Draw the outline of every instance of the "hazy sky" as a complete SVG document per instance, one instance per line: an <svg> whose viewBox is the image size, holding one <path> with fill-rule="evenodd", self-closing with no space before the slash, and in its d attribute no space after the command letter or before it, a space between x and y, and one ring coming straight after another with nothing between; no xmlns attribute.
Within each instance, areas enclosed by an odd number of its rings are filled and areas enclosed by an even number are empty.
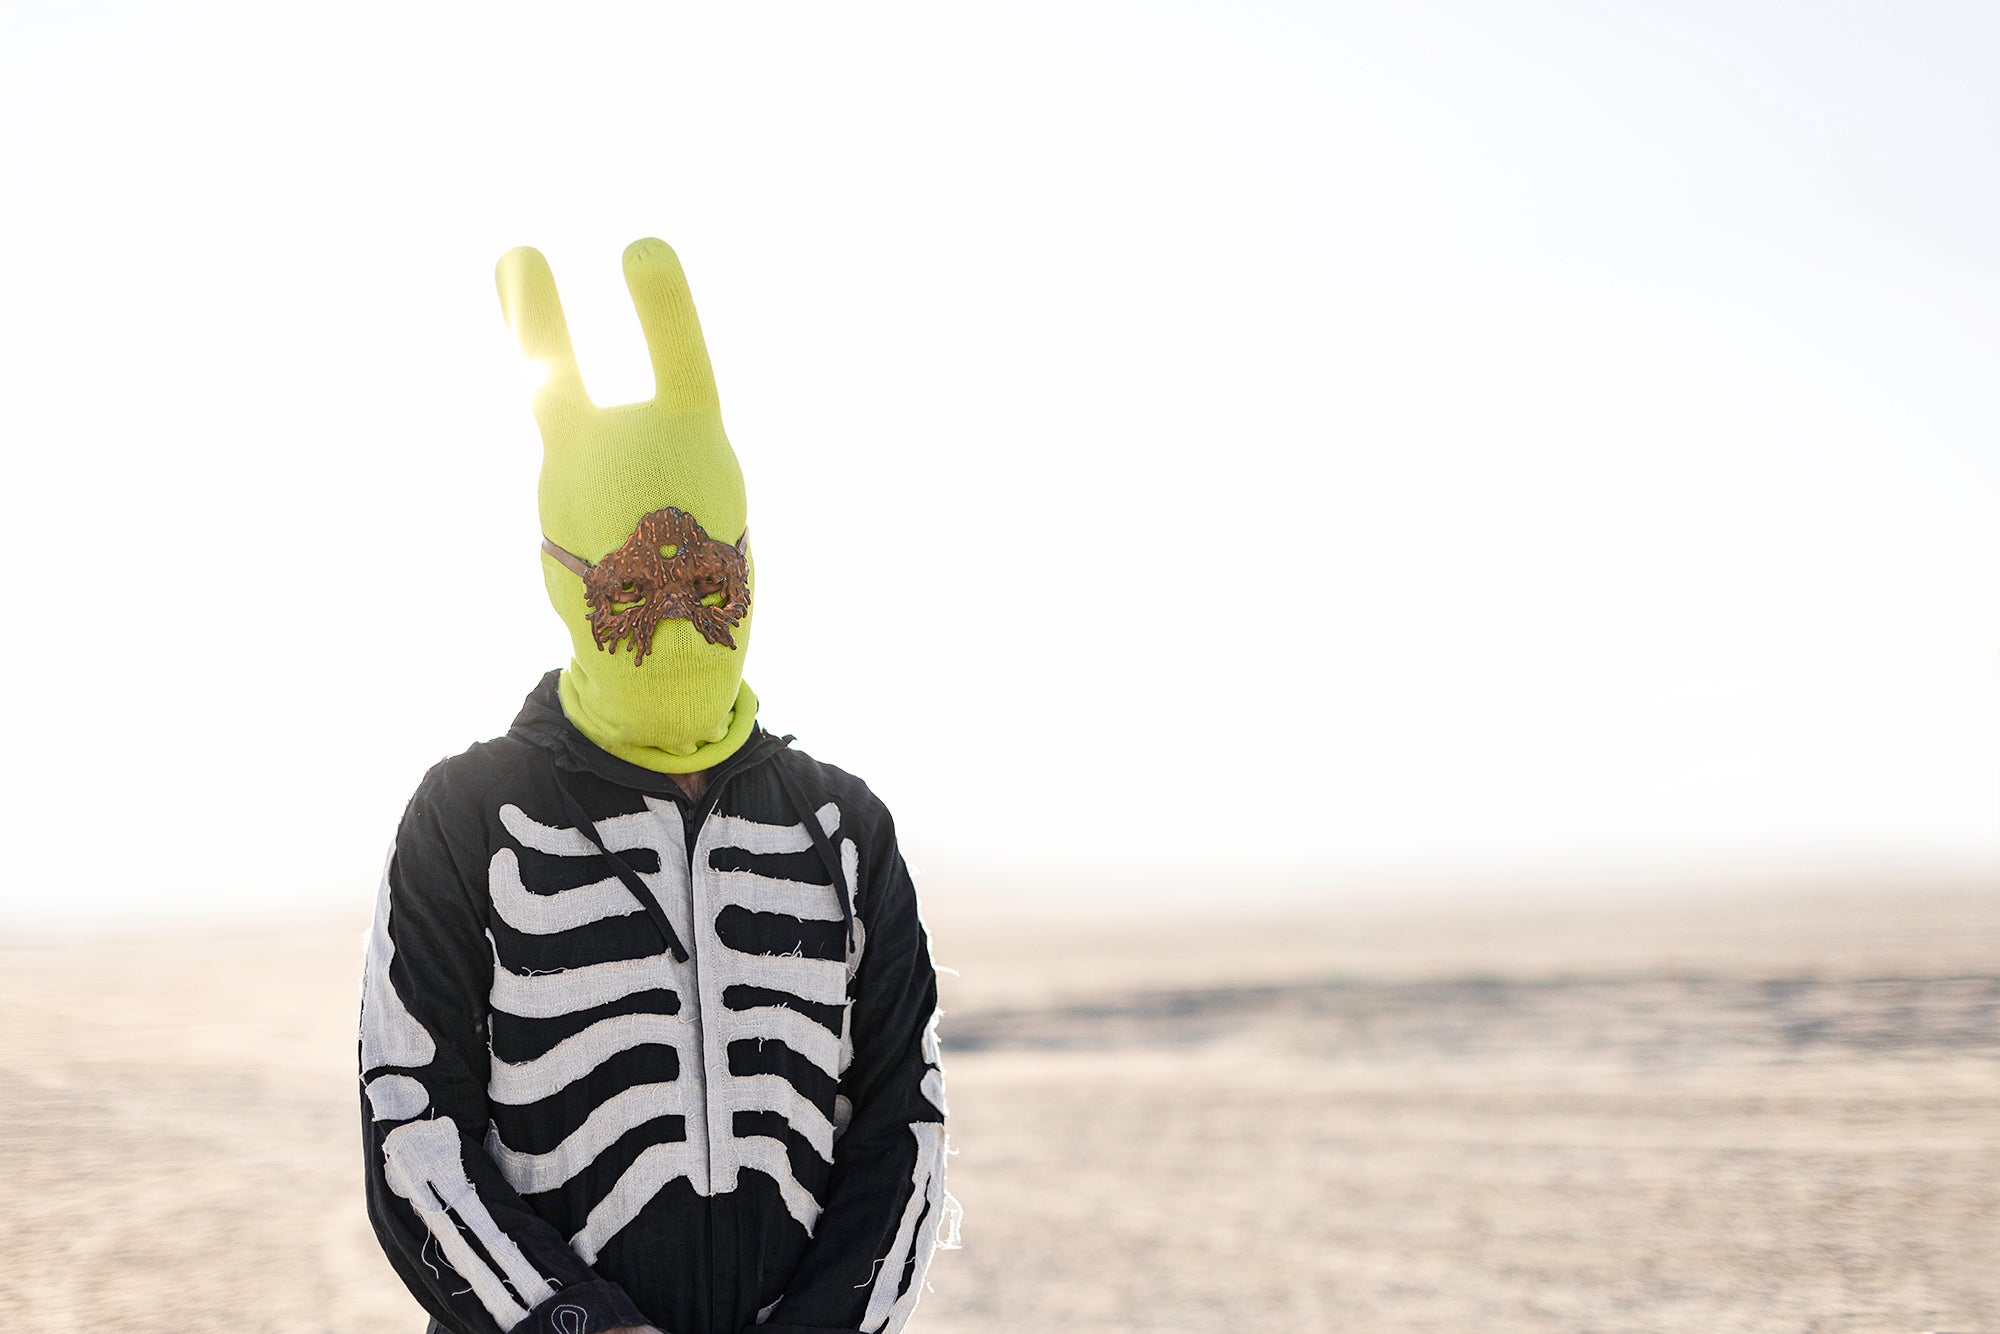
<svg viewBox="0 0 2000 1334"><path fill-rule="evenodd" d="M929 877L1076 884L1467 868L2000 855L2000 11L1980 4L782 5L80 5L11 0L0 26L0 216L9 262L0 344L10 414L9 863L0 912L367 900L402 802L430 762L498 731L568 644L540 589L533 487L540 450L490 269L516 243L549 253L599 403L650 397L646 356L618 274L624 243L659 234L680 250L702 312L758 535L760 608L748 671L770 725L873 783Z"/></svg>

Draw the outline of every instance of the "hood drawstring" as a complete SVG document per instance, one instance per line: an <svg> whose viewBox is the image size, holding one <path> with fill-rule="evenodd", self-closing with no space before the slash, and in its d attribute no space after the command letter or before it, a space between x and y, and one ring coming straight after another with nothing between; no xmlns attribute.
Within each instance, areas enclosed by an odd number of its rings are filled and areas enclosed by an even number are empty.
<svg viewBox="0 0 2000 1334"><path fill-rule="evenodd" d="M852 954L855 940L854 905L842 866L817 816L800 792L782 764L773 764L772 768L790 804L799 816L817 853L831 876L832 884L841 903L848 953Z"/></svg>
<svg viewBox="0 0 2000 1334"><path fill-rule="evenodd" d="M676 961L686 963L689 956L662 907L638 873L627 860L607 847L590 818L564 781L564 772L559 767L556 771L556 785L563 801L566 815L578 832L586 838L610 864L619 878L652 919Z"/></svg>
<svg viewBox="0 0 2000 1334"><path fill-rule="evenodd" d="M577 831L592 844L655 923L674 959L687 963L689 955L660 904L640 876L627 860L607 847L595 825L565 781L566 771L556 768L556 786L563 802L565 814ZM789 804L800 819L817 854L830 875L832 885L840 901L848 955L852 955L855 943L855 912L852 893L839 858L816 815L782 764L773 764L773 770ZM784 737L780 743L788 743L792 738Z"/></svg>

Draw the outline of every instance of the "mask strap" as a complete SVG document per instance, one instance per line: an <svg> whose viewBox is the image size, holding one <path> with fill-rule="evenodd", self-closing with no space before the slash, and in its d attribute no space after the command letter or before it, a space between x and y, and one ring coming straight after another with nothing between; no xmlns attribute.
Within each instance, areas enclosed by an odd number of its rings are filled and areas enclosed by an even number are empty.
<svg viewBox="0 0 2000 1334"><path fill-rule="evenodd" d="M541 543L542 550L558 562L581 578L587 578L592 564L558 546L545 537Z"/></svg>

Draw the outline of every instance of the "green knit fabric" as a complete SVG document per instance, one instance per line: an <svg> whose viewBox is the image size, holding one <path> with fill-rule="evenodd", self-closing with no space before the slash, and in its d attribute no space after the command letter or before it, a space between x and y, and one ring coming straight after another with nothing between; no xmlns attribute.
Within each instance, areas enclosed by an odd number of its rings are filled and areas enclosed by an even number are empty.
<svg viewBox="0 0 2000 1334"><path fill-rule="evenodd" d="M684 272L672 248L651 238L634 242L623 254L624 273L649 347L657 391L648 402L599 409L589 400L580 377L552 274L539 251L522 246L501 257L496 274L503 311L524 352L546 371L532 407L545 445L538 494L543 537L593 564L631 538L642 515L671 506L691 514L714 539L734 544L747 528L747 505L741 470L723 429L710 363ZM591 632L582 579L545 552L541 564L550 601L569 629L574 655L559 684L567 717L591 740L614 755L657 772L688 773L711 767L735 752L749 735L758 701L741 678L752 626L749 614L732 632L738 648L709 643L686 619L663 620L643 661L635 666L633 653L600 650Z"/></svg>

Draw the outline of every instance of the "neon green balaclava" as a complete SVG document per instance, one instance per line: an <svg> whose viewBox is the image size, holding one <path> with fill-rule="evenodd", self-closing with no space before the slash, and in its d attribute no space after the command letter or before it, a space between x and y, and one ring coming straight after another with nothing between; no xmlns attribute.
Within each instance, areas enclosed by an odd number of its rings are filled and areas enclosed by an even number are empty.
<svg viewBox="0 0 2000 1334"><path fill-rule="evenodd" d="M524 246L502 256L496 274L503 310L525 354L546 370L532 406L545 446L538 495L544 545L542 563L547 594L572 635L573 659L559 681L562 709L579 730L609 753L659 773L688 773L711 767L735 752L749 736L758 702L741 675L749 640L752 575L747 553L747 505L740 467L724 432L711 367L683 269L673 250L660 240L644 239L625 249L623 269L649 348L657 390L648 402L598 409L585 394L551 271L540 252Z"/></svg>

